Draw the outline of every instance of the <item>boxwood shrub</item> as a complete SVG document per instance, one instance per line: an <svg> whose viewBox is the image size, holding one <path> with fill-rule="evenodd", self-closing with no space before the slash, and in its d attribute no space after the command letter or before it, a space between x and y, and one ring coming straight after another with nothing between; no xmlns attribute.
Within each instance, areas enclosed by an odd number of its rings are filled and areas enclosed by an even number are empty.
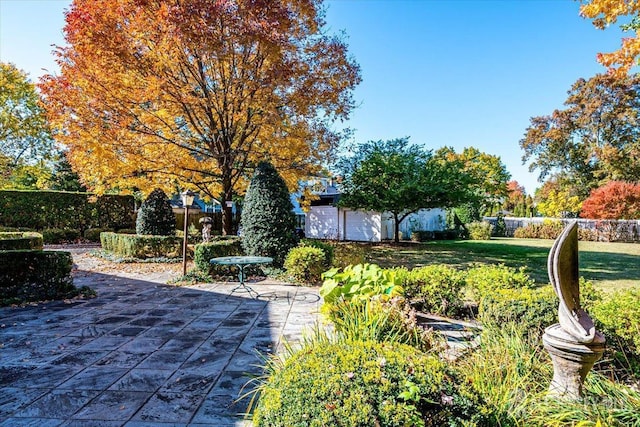
<svg viewBox="0 0 640 427"><path fill-rule="evenodd" d="M551 285L535 289L526 288L514 289L499 289L486 293L479 303L479 320L486 325L502 325L508 322L515 322L523 326L527 332L535 331L541 332L548 326L558 322L558 299Z"/></svg>
<svg viewBox="0 0 640 427"><path fill-rule="evenodd" d="M316 247L298 246L290 250L287 255L284 262L284 267L289 275L299 282L314 285L321 283L321 276L324 271L328 269L326 265L326 256L323 250Z"/></svg>
<svg viewBox="0 0 640 427"><path fill-rule="evenodd" d="M241 240L239 237L231 236L217 237L209 243L200 243L195 245L194 252L194 263L199 271L212 277L226 275L229 269L228 266L213 265L209 262L211 258L242 255Z"/></svg>
<svg viewBox="0 0 640 427"><path fill-rule="evenodd" d="M405 296L417 310L434 314L449 315L457 314L463 305L462 290L465 284L464 275L463 273L453 268L443 264L437 264L423 267L415 268L409 271L404 270L404 274L401 274Z"/></svg>
<svg viewBox="0 0 640 427"><path fill-rule="evenodd" d="M114 230L99 228L91 228L84 231L84 238L89 241L92 242L100 242L100 234L103 232L111 232Z"/></svg>
<svg viewBox="0 0 640 427"><path fill-rule="evenodd" d="M182 255L182 246L183 240L175 236L162 236L142 235L122 234L110 232L104 232L100 234L100 239L103 251L121 258L133 258L137 259L156 258L162 257L169 258L180 258Z"/></svg>
<svg viewBox="0 0 640 427"><path fill-rule="evenodd" d="M69 298L77 295L78 291L74 285L71 274L72 266L72 260L71 253L58 251L22 250L13 250L9 251L0 251L0 305L55 299Z"/></svg>
<svg viewBox="0 0 640 427"><path fill-rule="evenodd" d="M292 354L283 362L275 362L268 368L270 376L258 389L259 396L253 412L254 426L383 426L388 427L452 425L460 414L459 408L460 400L445 365L436 355L426 354L408 345L362 341L347 340L335 342L325 339L309 343L299 351Z"/></svg>
<svg viewBox="0 0 640 427"><path fill-rule="evenodd" d="M40 233L30 232L0 232L0 250L43 250L43 237Z"/></svg>

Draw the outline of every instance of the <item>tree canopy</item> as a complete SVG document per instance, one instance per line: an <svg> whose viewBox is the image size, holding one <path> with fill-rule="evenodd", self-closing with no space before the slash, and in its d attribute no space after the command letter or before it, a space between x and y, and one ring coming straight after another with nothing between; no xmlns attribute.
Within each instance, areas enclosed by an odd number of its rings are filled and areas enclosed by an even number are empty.
<svg viewBox="0 0 640 427"><path fill-rule="evenodd" d="M21 164L28 164L32 165L46 158L53 146L43 108L40 103L40 98L35 85L29 81L27 74L10 63L0 62L0 155L3 159L2 164L9 168L15 168Z"/></svg>
<svg viewBox="0 0 640 427"><path fill-rule="evenodd" d="M605 66L610 68L616 74L628 73L632 66L637 65L640 52L640 1L636 0L584 0L580 10L583 17L592 19L595 27L603 30L617 22L619 18L630 17L631 21L629 23L621 25L622 31L635 31L634 37L626 37L622 39L621 47L616 51L608 53L599 53L597 57L598 61Z"/></svg>
<svg viewBox="0 0 640 427"><path fill-rule="evenodd" d="M68 46L57 48L56 55L61 71L59 76L46 76L40 84L47 99L49 117L56 130L55 138L69 148L69 161L90 188L99 193L111 188L155 188L194 187L209 197L220 201L224 209L223 224L226 232L231 232L231 212L224 202L245 191L250 173L259 161L268 160L276 166L292 189L300 178L316 170L341 140L341 133L332 130L333 122L347 118L354 106L352 90L360 81L359 67L349 55L343 38L325 33L321 0L228 0L224 1L190 0L171 2L156 0L74 0L66 15L65 38Z"/></svg>
<svg viewBox="0 0 640 427"><path fill-rule="evenodd" d="M456 153L452 147L444 147L436 151L435 157L440 158L448 162L457 162L465 173L469 176L470 180L468 184L472 196L468 202L473 204L477 212L481 215L489 211L492 206L500 204L508 194L507 184L512 175L507 170L500 157L482 152L474 147L465 147L461 153Z"/></svg>
<svg viewBox="0 0 640 427"><path fill-rule="evenodd" d="M591 190L610 180L623 180L636 181L640 175L640 76L619 76L599 74L587 80L579 79L572 87L565 102L566 109L552 111L551 115L530 118L530 124L520 145L524 152L523 161L531 161L530 170L540 170L540 180L555 173L566 182L570 182L582 198L586 197Z"/></svg>
<svg viewBox="0 0 640 427"><path fill-rule="evenodd" d="M395 241L399 240L399 225L408 215L421 209L450 207L466 201L470 196L468 191L471 178L468 174L464 173L460 164L435 158L430 151L425 150L418 146L409 144L408 137L386 141L372 141L356 146L352 156L344 157L337 163L337 168L342 176L340 204L353 209L373 210L381 212L389 212L393 215L395 223Z"/></svg>

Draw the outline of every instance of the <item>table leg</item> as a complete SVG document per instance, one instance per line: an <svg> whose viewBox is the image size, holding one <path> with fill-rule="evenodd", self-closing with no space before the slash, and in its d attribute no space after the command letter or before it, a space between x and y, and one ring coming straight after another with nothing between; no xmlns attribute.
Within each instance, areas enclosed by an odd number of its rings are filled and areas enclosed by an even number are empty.
<svg viewBox="0 0 640 427"><path fill-rule="evenodd" d="M237 265L239 269L238 277L240 282L238 286L232 290L232 293L240 289L242 289L242 291L248 292L251 297L253 297L254 292L255 294L255 298L257 298L259 294L255 290L250 287L246 285L244 280L245 276L244 270L245 266L244 264L240 264L238 265Z"/></svg>

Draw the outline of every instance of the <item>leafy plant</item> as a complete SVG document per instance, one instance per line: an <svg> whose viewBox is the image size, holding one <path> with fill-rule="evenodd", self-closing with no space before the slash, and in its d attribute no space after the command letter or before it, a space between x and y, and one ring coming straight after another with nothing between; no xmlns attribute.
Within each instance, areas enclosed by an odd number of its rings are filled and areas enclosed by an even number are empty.
<svg viewBox="0 0 640 427"><path fill-rule="evenodd" d="M364 299L368 299L376 295L384 295L391 297L402 294L401 282L397 272L398 271L383 269L376 265L368 263L345 267L341 272L339 268L333 268L322 275L324 281L319 293L323 297L325 304L333 304L341 300Z"/></svg>
<svg viewBox="0 0 640 427"><path fill-rule="evenodd" d="M425 330L417 323L414 310L407 305L403 298L397 297L389 299L374 298L367 300L340 301L333 305L325 312L333 325L338 336L344 339L399 343L410 345L424 351L437 347L443 347L443 343L430 331Z"/></svg>
<svg viewBox="0 0 640 427"><path fill-rule="evenodd" d="M325 256L325 266L327 269L331 267L333 263L334 257L334 245L324 241L316 239L301 239L299 246L312 247L320 249L324 252Z"/></svg>

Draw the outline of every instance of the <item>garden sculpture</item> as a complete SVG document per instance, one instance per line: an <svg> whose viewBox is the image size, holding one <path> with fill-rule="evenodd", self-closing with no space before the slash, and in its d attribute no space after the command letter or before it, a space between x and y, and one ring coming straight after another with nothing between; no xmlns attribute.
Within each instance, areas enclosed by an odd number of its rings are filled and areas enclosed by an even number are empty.
<svg viewBox="0 0 640 427"><path fill-rule="evenodd" d="M203 217L199 219L199 223L202 224L202 240L205 244L206 243L210 242L211 238L211 227L212 229L213 219L210 217Z"/></svg>
<svg viewBox="0 0 640 427"><path fill-rule="evenodd" d="M548 259L548 270L550 280L559 299L558 317L560 322L547 328L542 338L545 349L550 353L554 369L554 375L548 393L559 398L570 399L580 399L582 395L582 385L587 374L595 362L601 358L605 347L605 339L603 335L596 331L593 321L580 304L580 293L578 259L578 231L577 221L567 226L553 244Z"/></svg>

